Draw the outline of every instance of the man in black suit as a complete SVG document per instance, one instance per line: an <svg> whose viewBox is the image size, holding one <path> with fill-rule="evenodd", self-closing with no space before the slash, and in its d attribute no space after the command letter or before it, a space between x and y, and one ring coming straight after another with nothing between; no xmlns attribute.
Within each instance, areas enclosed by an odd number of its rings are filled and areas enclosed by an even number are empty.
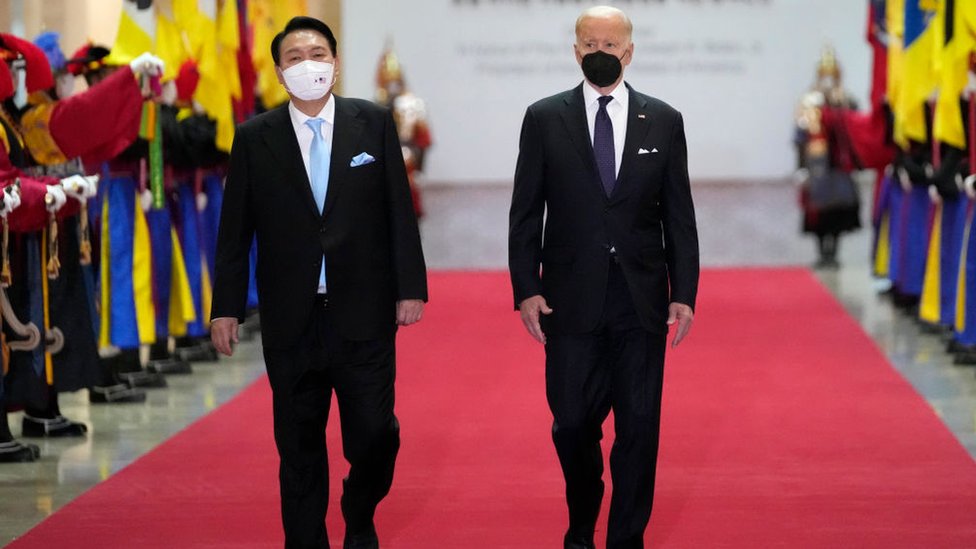
<svg viewBox="0 0 976 549"><path fill-rule="evenodd" d="M516 306L529 333L545 345L547 397L554 419L552 435L566 482L569 527L564 539L564 547L594 547L594 530L603 494L602 425L610 410L614 411L615 439L610 456L612 487L607 548L642 547L653 499L663 371L668 325L677 324L672 346L679 344L691 327L699 274L697 230L687 170L686 144L681 114L665 103L623 85L623 69L633 57L632 26L626 14L615 8L594 6L577 19L575 52L586 79L580 86L537 102L528 108L523 122L510 215L509 261Z"/></svg>
<svg viewBox="0 0 976 549"><path fill-rule="evenodd" d="M379 547L372 518L377 504L389 492L399 443L399 425L394 415L395 335L397 326L419 322L427 296L425 264L399 141L390 111L367 101L338 97L331 93L340 64L334 35L324 23L310 17L295 17L270 45L278 77L290 94L289 104L258 116L238 127L233 145L218 237L211 331L217 350L229 356L245 313L250 247L256 235L258 261L256 266L264 357L273 393L274 431L280 459L280 487L286 548L330 547L324 522L328 500L328 467L324 433L333 390L338 401L345 456L351 467L344 481L341 508L346 524L344 547Z"/></svg>

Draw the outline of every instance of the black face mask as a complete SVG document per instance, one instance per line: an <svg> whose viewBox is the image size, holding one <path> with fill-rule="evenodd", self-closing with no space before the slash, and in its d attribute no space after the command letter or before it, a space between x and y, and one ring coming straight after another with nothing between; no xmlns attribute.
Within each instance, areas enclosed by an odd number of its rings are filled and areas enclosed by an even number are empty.
<svg viewBox="0 0 976 549"><path fill-rule="evenodd" d="M602 51L596 51L583 56L581 65L584 75L588 81L597 86L602 88L610 85L617 81L621 74L622 70L622 65L620 59L613 55Z"/></svg>

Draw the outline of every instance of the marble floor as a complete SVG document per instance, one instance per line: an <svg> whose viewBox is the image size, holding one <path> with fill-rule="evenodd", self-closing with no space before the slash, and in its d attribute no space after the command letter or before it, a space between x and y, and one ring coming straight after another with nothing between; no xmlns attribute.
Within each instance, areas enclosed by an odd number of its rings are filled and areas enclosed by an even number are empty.
<svg viewBox="0 0 976 549"><path fill-rule="evenodd" d="M234 357L215 364L196 363L191 376L169 376L169 388L150 391L146 403L121 405L88 405L86 391L61 396L64 415L88 423L92 432L83 440L39 440L43 458L31 464L0 464L0 545L6 544L62 506L229 399L263 373L259 343L243 343ZM869 230L862 230L844 238L841 248L841 269L816 273L902 374L928 402L965 447L976 458L976 368L954 366L939 337L922 333L916 322L902 314L877 292L868 270ZM799 216L795 190L789 182L697 183L693 189L697 206L703 267L811 265L815 257L813 241L798 234ZM505 269L507 216L510 188L504 185L429 186L424 189L426 216L420 226L430 269ZM20 415L12 414L10 423L16 436L20 431ZM863 196L870 196L868 183L863 184Z"/></svg>

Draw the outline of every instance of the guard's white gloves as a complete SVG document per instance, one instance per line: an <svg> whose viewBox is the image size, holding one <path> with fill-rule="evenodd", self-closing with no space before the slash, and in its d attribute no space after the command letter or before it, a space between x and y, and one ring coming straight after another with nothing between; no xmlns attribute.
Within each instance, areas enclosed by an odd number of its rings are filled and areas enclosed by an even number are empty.
<svg viewBox="0 0 976 549"><path fill-rule="evenodd" d="M129 65L134 74L141 74L149 76L162 76L165 65L163 60L149 52L145 52L140 55L131 61Z"/></svg>
<svg viewBox="0 0 976 549"><path fill-rule="evenodd" d="M972 174L967 176L964 182L965 191L968 197L972 199L976 200L976 174Z"/></svg>
<svg viewBox="0 0 976 549"><path fill-rule="evenodd" d="M80 202L85 202L97 194L97 186L99 179L98 175L87 176L77 175L73 175L62 179L61 184L67 194Z"/></svg>
<svg viewBox="0 0 976 549"><path fill-rule="evenodd" d="M13 187L9 187L0 192L0 212L0 216L5 218L8 214L19 206L21 202L20 193L13 189Z"/></svg>
<svg viewBox="0 0 976 549"><path fill-rule="evenodd" d="M48 212L55 212L61 209L67 201L67 197L63 188L59 185L46 185L47 192L45 198L45 205Z"/></svg>

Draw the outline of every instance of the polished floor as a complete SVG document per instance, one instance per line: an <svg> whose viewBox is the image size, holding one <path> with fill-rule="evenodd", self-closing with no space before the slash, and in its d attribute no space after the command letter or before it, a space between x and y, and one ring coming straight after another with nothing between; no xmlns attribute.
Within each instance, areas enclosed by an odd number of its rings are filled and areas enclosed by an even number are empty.
<svg viewBox="0 0 976 549"><path fill-rule="evenodd" d="M122 468L201 416L219 406L264 372L258 342L243 343L234 357L214 364L196 363L192 376L169 376L169 388L150 391L146 403L122 405L88 405L85 391L62 396L62 409L69 418L86 422L92 430L87 438L79 440L40 440L42 460L28 464L0 464L0 545L6 544L95 484ZM869 230L847 235L841 246L842 267L835 271L818 271L818 275L889 358L893 366L920 392L972 456L976 457L976 368L953 365L939 337L922 333L917 324L877 294L868 269ZM798 233L799 217L795 189L787 182L756 183L701 183L694 186L700 230L702 259L704 267L811 265L815 259L813 242ZM504 185L463 187L433 186L424 189L426 215L421 227L430 269L505 269L507 216L510 189ZM10 421L15 435L20 432L20 415L13 414ZM793 326L784 326L781 332L769 337L789 337Z"/></svg>

